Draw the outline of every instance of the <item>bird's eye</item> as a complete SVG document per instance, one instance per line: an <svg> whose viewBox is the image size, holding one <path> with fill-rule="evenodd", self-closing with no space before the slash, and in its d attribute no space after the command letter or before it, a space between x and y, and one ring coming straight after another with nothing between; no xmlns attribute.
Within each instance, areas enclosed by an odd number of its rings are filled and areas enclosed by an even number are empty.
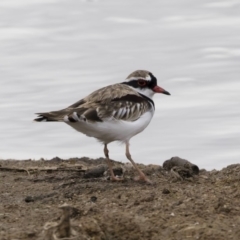
<svg viewBox="0 0 240 240"><path fill-rule="evenodd" d="M138 81L138 85L141 87L142 87L146 86L147 82L144 80L139 79Z"/></svg>

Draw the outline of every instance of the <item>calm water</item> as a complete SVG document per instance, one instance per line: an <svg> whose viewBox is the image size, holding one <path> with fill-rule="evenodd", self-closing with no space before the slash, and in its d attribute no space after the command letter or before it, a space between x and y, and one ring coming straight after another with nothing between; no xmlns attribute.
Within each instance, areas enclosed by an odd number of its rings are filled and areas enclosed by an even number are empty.
<svg viewBox="0 0 240 240"><path fill-rule="evenodd" d="M173 96L155 95L156 113L149 127L131 140L131 153L136 162L161 164L165 160L173 156L179 156L192 161L205 169L219 169L229 164L240 162L240 4L239 0L214 1L200 0L194 1L189 0L161 1L153 0L148 3L142 0L103 1L45 0L0 0L0 94L1 98L0 109L0 158L14 158L18 159L35 158L51 158L57 156L64 158L86 156L95 158L103 156L102 146L95 140L75 131L65 124L57 123L33 123L34 113L60 109L68 106L99 87L122 81L135 69L146 69L151 71L157 76L159 85L169 91ZM114 143L109 146L111 158L126 162L124 146Z"/></svg>

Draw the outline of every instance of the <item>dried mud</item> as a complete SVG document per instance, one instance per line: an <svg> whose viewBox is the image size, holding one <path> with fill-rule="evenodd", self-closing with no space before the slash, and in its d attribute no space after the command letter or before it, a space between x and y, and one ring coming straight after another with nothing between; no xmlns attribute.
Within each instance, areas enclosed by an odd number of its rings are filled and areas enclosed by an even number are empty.
<svg viewBox="0 0 240 240"><path fill-rule="evenodd" d="M240 239L240 165L231 165L219 171L212 171L200 170L199 175L179 178L157 165L138 165L154 183L153 185L133 181L135 172L129 164L114 162L116 174L124 174L124 182L110 182L104 159L91 160L87 158L63 160L56 158L47 161L43 160L36 161L28 160L21 161L11 160L0 160L0 240L21 239L27 240L38 239L44 240L61 239L103 239L114 240L127 239L131 240L152 239L209 239L213 240Z"/></svg>

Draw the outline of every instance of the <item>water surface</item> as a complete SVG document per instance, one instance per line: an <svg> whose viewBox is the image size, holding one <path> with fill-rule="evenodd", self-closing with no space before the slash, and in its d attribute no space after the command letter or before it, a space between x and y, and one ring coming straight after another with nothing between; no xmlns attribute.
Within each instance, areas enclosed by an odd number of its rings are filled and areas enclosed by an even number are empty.
<svg viewBox="0 0 240 240"><path fill-rule="evenodd" d="M171 96L155 95L156 113L149 127L142 133L133 138L131 142L131 153L136 162L161 164L165 160L173 156L179 156L192 161L205 169L219 169L229 164L236 163L240 161L240 93L240 15L240 1L194 1L189 0L161 1L154 0L149 2L136 0L111 1L37 0L2 0L0 4L0 94L1 98L0 111L0 158L33 159L58 157L62 158L87 156L95 158L103 156L102 146L95 140L76 132L67 125L59 123L33 123L34 113L65 108L100 87L114 83L121 82L135 69L148 69L158 78L159 85L170 92ZM126 161L124 146L114 143L109 146L111 158L120 161Z"/></svg>

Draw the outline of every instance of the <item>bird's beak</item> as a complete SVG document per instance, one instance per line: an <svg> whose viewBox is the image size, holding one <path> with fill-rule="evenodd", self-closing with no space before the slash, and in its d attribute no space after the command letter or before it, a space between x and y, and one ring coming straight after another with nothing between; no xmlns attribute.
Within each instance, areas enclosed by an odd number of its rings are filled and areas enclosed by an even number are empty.
<svg viewBox="0 0 240 240"><path fill-rule="evenodd" d="M152 90L156 93L162 93L167 95L171 95L169 92L160 87L156 85Z"/></svg>

